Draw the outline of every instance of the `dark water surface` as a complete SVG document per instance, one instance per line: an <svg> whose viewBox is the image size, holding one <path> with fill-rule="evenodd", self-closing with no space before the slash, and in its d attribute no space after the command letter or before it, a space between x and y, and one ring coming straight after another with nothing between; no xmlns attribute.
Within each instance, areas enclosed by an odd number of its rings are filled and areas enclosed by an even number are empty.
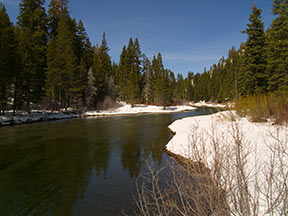
<svg viewBox="0 0 288 216"><path fill-rule="evenodd" d="M136 178L146 170L144 161L155 162L157 168L164 166L172 159L164 152L166 144L172 136L167 127L175 120L183 117L207 114L216 110L205 108L200 108L195 111L170 114L160 114L114 117L89 118L50 122L0 128L0 216L21 215L58 215L62 216L69 215L120 215L124 212L130 216L135 208L133 196L136 192Z"/></svg>

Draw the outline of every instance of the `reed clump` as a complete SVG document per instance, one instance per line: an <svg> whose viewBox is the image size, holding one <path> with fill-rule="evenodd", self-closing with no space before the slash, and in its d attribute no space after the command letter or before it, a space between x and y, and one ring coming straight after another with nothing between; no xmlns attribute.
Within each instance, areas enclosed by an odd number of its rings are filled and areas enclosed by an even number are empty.
<svg viewBox="0 0 288 216"><path fill-rule="evenodd" d="M288 94L283 92L273 92L270 93L257 94L245 97L242 97L236 100L235 104L235 108L237 112L241 117L246 116L250 117L253 122L264 122L269 119L273 121L277 124L280 124L285 122L288 123Z"/></svg>

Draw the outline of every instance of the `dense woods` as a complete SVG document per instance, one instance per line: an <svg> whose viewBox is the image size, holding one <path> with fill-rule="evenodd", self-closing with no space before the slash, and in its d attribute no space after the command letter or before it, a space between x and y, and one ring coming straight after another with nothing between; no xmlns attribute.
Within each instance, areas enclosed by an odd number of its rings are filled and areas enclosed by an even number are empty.
<svg viewBox="0 0 288 216"><path fill-rule="evenodd" d="M71 17L67 8L69 3L64 0L51 0L48 11L44 7L44 0L22 0L19 6L20 10L17 23L14 25L10 20L4 5L0 5L0 107L1 113L8 109L29 111L34 108L44 108L54 110L72 108L76 110L98 109L110 107L111 102L119 100L127 102L132 106L137 103L154 104L165 106L182 103L184 101L230 101L236 98L272 91L288 92L288 0L273 0L272 10L275 18L266 32L264 28L264 24L261 19L261 10L254 5L247 26L242 32L248 36L247 41L237 49L233 47L229 50L227 58L221 58L218 63L201 73L188 72L187 78L180 74L175 74L164 66L160 52L151 59L141 52L140 44L137 38L130 38L127 45L123 46L119 62L112 62L109 53L109 47L104 32L101 44L92 45L81 20L77 21Z"/></svg>
<svg viewBox="0 0 288 216"><path fill-rule="evenodd" d="M196 74L193 79L194 95L194 100L218 101L219 102L236 99L236 98L276 91L287 95L288 77L288 66L287 62L288 58L288 37L287 33L288 23L288 0L274 0L273 5L273 13L276 17L266 32L264 29L264 24L261 19L262 10L257 8L254 4L247 26L247 28L241 32L248 35L247 42L241 44L239 49L233 47L229 50L227 59L221 58L218 63L213 65L209 70L201 74Z"/></svg>

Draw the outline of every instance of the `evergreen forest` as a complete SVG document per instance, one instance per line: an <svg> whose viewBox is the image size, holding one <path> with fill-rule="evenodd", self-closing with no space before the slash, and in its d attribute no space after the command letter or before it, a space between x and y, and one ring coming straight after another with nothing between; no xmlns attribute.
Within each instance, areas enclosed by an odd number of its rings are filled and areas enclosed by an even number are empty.
<svg viewBox="0 0 288 216"><path fill-rule="evenodd" d="M0 110L2 114L7 110L24 110L28 112L32 109L41 108L55 110L73 108L73 110L92 110L104 108L107 101L123 101L133 105L139 103L162 105L163 107L175 104L180 104L186 101L204 101L219 102L232 101L237 98L270 92L288 92L288 0L273 0L272 9L274 20L266 31L261 16L262 10L253 5L246 29L239 29L242 33L247 35L247 40L238 48L232 47L228 52L228 58L222 58L208 69L201 73L188 72L187 78L175 73L164 66L160 52L150 59L142 53L140 43L137 38L127 38L127 44L123 46L119 62L113 62L109 53L110 48L107 42L105 33L103 33L101 44L92 45L86 32L84 23L71 17L69 13L67 0L51 0L47 11L44 6L44 0L21 0L19 7L20 12L15 24L11 22L4 5L0 4Z"/></svg>

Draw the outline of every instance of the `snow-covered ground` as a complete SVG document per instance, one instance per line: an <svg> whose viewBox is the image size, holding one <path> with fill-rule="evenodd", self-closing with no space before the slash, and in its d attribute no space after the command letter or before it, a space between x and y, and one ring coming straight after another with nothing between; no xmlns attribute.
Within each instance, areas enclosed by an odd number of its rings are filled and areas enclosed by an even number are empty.
<svg viewBox="0 0 288 216"><path fill-rule="evenodd" d="M0 116L0 126L10 125L23 124L37 122L43 121L58 120L65 119L76 118L80 115L69 113L59 112L39 111L34 111L29 114L17 114L14 116L10 115L4 116Z"/></svg>
<svg viewBox="0 0 288 216"><path fill-rule="evenodd" d="M288 126L277 126L272 124L272 122L260 123L255 123L251 122L246 118L242 118L238 117L235 111L226 111L204 116L189 117L175 121L169 127L175 134L166 147L168 151L182 156L189 159L199 159L210 168L215 164L215 146L212 144L219 143L218 150L225 154L230 154L230 158L226 155L226 163L233 163L233 148L235 148L235 139L242 139L243 149L243 161L249 184L249 190L253 196L259 196L259 215L265 215L264 213L268 208L267 201L263 193L267 188L269 184L266 179L269 168L271 164L271 158L274 158L274 162L278 164L279 160L284 160L284 175L288 175L288 163L287 159L288 143ZM233 171L228 169L227 173L233 175ZM237 175L237 171L233 170L235 175L232 179ZM277 196L276 190L273 196ZM255 186L256 182L259 185ZM255 189L256 186L260 188ZM272 153L274 150L274 156ZM235 184L235 179L233 180Z"/></svg>
<svg viewBox="0 0 288 216"><path fill-rule="evenodd" d="M199 101L201 102L193 103L191 101L190 105L198 107L211 107L226 108L231 107L231 103L222 104L214 103L208 103L204 101Z"/></svg>
<svg viewBox="0 0 288 216"><path fill-rule="evenodd" d="M86 111L85 116L104 116L123 115L143 114L148 113L165 113L180 112L185 111L194 110L197 108L187 105L175 106L171 106L167 107L164 111L163 106L147 105L138 105L136 104L132 109L130 104L121 103L120 107L117 108L104 111L95 111L87 112Z"/></svg>
<svg viewBox="0 0 288 216"><path fill-rule="evenodd" d="M207 139L212 136L212 132L221 136L220 137L232 135L231 126L237 124L246 142L255 145L261 153L260 157L265 157L268 152L266 147L276 139L272 138L271 134L275 136L278 134L280 137L280 139L285 139L288 135L288 127L282 126L272 125L272 122L264 123L254 123L245 118L236 117L236 121L231 121L230 119L231 113L234 117L238 115L236 115L234 111L225 111L210 115L187 117L176 121L169 125L169 129L175 133L175 135L166 146L168 150L176 154L178 154L184 157L189 158L189 154L190 136L193 130L197 130L198 133L205 136ZM207 147L211 147L208 144L207 142Z"/></svg>
<svg viewBox="0 0 288 216"><path fill-rule="evenodd" d="M91 111L83 113L75 114L68 112L53 112L37 110L33 110L30 114L21 113L17 113L13 117L11 112L7 112L8 115L0 116L0 126L20 124L30 123L43 121L56 120L75 118L82 116L90 117L91 116L107 116L126 115L130 115L150 113L167 113L187 111L197 109L194 107L189 105L187 106L184 105L180 106L173 106L167 107L164 111L162 106L146 105L135 105L132 109L130 104L121 103L119 108L102 111Z"/></svg>

